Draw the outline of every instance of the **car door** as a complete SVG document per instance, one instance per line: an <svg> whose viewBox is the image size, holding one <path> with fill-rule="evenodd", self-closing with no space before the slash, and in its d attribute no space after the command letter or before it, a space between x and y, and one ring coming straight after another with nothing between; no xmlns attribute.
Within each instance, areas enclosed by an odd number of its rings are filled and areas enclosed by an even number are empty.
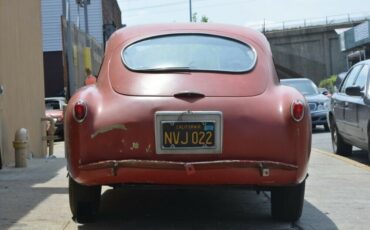
<svg viewBox="0 0 370 230"><path fill-rule="evenodd" d="M352 96L346 95L346 106L344 112L344 116L345 122L347 126L347 131L353 143L360 147L363 147L363 145L366 141L367 137L367 126L365 123L365 117L366 105L364 101L364 96ZM353 86L359 86L365 94L365 90L369 71L369 66L364 64L356 79L353 84ZM369 116L367 113L367 117ZM366 120L367 123L368 118Z"/></svg>
<svg viewBox="0 0 370 230"><path fill-rule="evenodd" d="M332 96L332 107L335 120L338 129L342 136L345 138L350 135L347 130L347 125L345 121L345 117L344 116L346 107L348 107L348 101L347 103L348 95L345 94L345 90L348 86L352 86L356 78L362 67L362 65L356 65L349 71L344 80L339 90L339 92Z"/></svg>

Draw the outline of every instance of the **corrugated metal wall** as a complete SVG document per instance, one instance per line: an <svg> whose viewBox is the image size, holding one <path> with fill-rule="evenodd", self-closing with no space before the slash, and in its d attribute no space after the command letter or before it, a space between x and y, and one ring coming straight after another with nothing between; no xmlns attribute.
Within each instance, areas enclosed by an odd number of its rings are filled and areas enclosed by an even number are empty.
<svg viewBox="0 0 370 230"><path fill-rule="evenodd" d="M61 21L61 16L63 13L62 0L41 0L42 24L43 46L43 52L52 51L61 51L62 49Z"/></svg>
<svg viewBox="0 0 370 230"><path fill-rule="evenodd" d="M100 43L102 44L103 42L103 24L102 5L101 0L91 0L91 4L87 6L88 12L88 18L89 34L94 38ZM75 0L70 0L71 4L71 21L73 21L81 30L85 31L84 9L80 7L79 7L75 4Z"/></svg>
<svg viewBox="0 0 370 230"><path fill-rule="evenodd" d="M43 52L52 51L62 51L61 21L61 16L63 13L63 9L62 0L41 0L42 12L42 20L43 42ZM87 6L88 10L88 16L89 34L96 39L99 43L103 43L103 25L102 4L101 0L91 0L91 4ZM71 15L70 16L71 21L78 26L81 30L85 31L85 21L84 10L82 7L78 7L75 0L66 0L66 2L69 2Z"/></svg>

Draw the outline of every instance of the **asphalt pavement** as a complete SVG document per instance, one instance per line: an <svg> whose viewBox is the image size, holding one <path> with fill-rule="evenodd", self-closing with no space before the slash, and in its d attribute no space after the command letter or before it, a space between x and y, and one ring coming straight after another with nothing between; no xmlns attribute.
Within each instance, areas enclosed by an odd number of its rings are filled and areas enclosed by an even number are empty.
<svg viewBox="0 0 370 230"><path fill-rule="evenodd" d="M325 144L324 139L330 139L329 133L317 131L313 134L313 146L309 168L310 175L307 181L305 203L302 218L294 223L274 221L270 216L270 194L266 192L258 194L254 191L236 190L196 190L182 189L172 190L123 188L114 190L104 186L99 217L96 223L80 225L73 222L69 208L67 182L63 142L57 142L55 148L55 158L28 160L28 168L6 168L0 171L0 229L369 229L370 223L370 168L367 162L335 155L320 145L329 146L330 142ZM355 154L362 159L366 152L359 151Z"/></svg>

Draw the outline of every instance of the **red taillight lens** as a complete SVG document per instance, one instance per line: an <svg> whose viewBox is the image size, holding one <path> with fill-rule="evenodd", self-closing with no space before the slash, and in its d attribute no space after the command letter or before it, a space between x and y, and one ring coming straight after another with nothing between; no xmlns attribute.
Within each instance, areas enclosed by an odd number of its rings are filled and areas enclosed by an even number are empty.
<svg viewBox="0 0 370 230"><path fill-rule="evenodd" d="M82 121L86 118L87 112L87 108L86 103L82 101L79 101L75 104L74 109L74 117L77 122L84 122Z"/></svg>
<svg viewBox="0 0 370 230"><path fill-rule="evenodd" d="M293 101L293 103L291 105L291 114L294 121L298 122L302 120L304 116L304 112L305 107L304 103L300 100L295 100L297 101Z"/></svg>

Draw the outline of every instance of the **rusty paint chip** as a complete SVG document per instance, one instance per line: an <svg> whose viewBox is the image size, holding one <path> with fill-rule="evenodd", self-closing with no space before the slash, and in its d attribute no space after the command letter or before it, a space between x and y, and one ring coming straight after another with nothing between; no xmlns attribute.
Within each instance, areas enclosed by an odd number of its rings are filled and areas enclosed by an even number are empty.
<svg viewBox="0 0 370 230"><path fill-rule="evenodd" d="M97 135L112 131L113 130L117 129L124 130L126 131L127 129L125 125L121 124L117 124L113 125L105 127L99 129L95 132L92 134L91 135L91 139L95 138Z"/></svg>

